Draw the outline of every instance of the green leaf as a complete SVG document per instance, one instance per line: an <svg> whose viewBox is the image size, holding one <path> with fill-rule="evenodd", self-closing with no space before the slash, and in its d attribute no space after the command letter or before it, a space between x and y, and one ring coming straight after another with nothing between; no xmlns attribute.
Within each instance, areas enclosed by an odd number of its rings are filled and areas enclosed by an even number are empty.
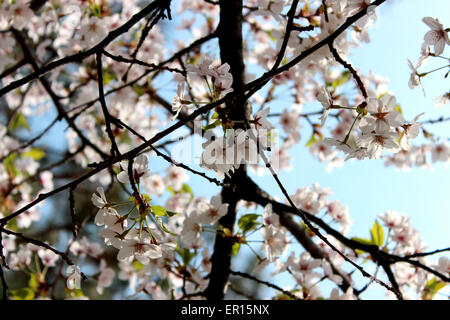
<svg viewBox="0 0 450 320"><path fill-rule="evenodd" d="M401 104L397 104L394 108L394 110L399 112L399 113L403 114L402 109L400 105Z"/></svg>
<svg viewBox="0 0 450 320"><path fill-rule="evenodd" d="M133 86L133 89L138 96L140 96L144 95L146 91L145 88L138 86Z"/></svg>
<svg viewBox="0 0 450 320"><path fill-rule="evenodd" d="M33 290L29 288L21 288L23 289L11 290L10 289L10 294L11 294L13 299L16 300L30 300L34 299L35 295Z"/></svg>
<svg viewBox="0 0 450 320"><path fill-rule="evenodd" d="M142 194L142 195L144 199L147 203L151 201L150 195L149 197L147 194Z"/></svg>
<svg viewBox="0 0 450 320"><path fill-rule="evenodd" d="M136 271L139 271L143 269L144 268L144 264L140 263L139 261L135 260L133 263L133 265Z"/></svg>
<svg viewBox="0 0 450 320"><path fill-rule="evenodd" d="M371 235L372 243L380 247L383 245L385 237L383 228L382 227L376 220L371 230L370 231Z"/></svg>
<svg viewBox="0 0 450 320"><path fill-rule="evenodd" d="M276 41L277 39L273 36L271 32L266 30L265 33L269 36L272 41Z"/></svg>
<svg viewBox="0 0 450 320"><path fill-rule="evenodd" d="M192 190L189 186L190 185L184 184L183 183L181 190L181 192L188 193L191 195L191 201L194 197L194 194Z"/></svg>
<svg viewBox="0 0 450 320"><path fill-rule="evenodd" d="M111 72L108 70L104 69L103 72L104 85L105 84L107 84L113 80L117 79L116 78L115 74Z"/></svg>
<svg viewBox="0 0 450 320"><path fill-rule="evenodd" d="M32 158L37 161L45 157L45 153L43 150L36 148L31 148L30 150L21 154L22 157L27 157L27 156Z"/></svg>
<svg viewBox="0 0 450 320"><path fill-rule="evenodd" d="M17 157L17 153L13 153L9 155L8 155L4 161L4 167L8 174L14 177L19 173L17 167L16 167L14 162Z"/></svg>
<svg viewBox="0 0 450 320"><path fill-rule="evenodd" d="M218 119L219 118L219 114L216 112L215 111L211 118L214 119Z"/></svg>
<svg viewBox="0 0 450 320"><path fill-rule="evenodd" d="M13 219L9 221L8 221L7 225L7 229L17 232L19 229L17 223L17 219Z"/></svg>
<svg viewBox="0 0 450 320"><path fill-rule="evenodd" d="M237 242L233 244L231 252L232 255L236 255L239 252L240 248L240 243Z"/></svg>
<svg viewBox="0 0 450 320"><path fill-rule="evenodd" d="M170 186L168 186L167 189L171 194L172 196L176 194L176 193L172 187Z"/></svg>
<svg viewBox="0 0 450 320"><path fill-rule="evenodd" d="M100 5L96 4L95 4L91 6L92 14L98 18L101 18L101 9Z"/></svg>
<svg viewBox="0 0 450 320"><path fill-rule="evenodd" d="M166 215L169 217L171 217L175 215L179 215L178 214L177 212L174 212L166 210Z"/></svg>
<svg viewBox="0 0 450 320"><path fill-rule="evenodd" d="M155 205L156 206L152 206L152 210L155 214L159 216L163 216L166 215L167 212L165 208L161 206Z"/></svg>
<svg viewBox="0 0 450 320"><path fill-rule="evenodd" d="M154 216L155 219L163 231L164 231L174 236L178 236L176 234L167 229L163 223L163 222L160 216Z"/></svg>
<svg viewBox="0 0 450 320"><path fill-rule="evenodd" d="M82 290L80 289L72 289L74 290L70 290L69 293L70 297L80 297L84 296L84 294Z"/></svg>
<svg viewBox="0 0 450 320"><path fill-rule="evenodd" d="M316 133L313 133L311 137L308 141L305 146L308 147L312 145L317 142L320 142L320 139Z"/></svg>
<svg viewBox="0 0 450 320"><path fill-rule="evenodd" d="M258 224L256 221L258 219L259 215L257 214L244 214L238 221L238 226L242 231L244 234L248 231L255 228Z"/></svg>
<svg viewBox="0 0 450 320"><path fill-rule="evenodd" d="M11 130L15 130L21 127L25 128L28 131L30 131L30 128L23 113L19 112L15 114L9 125L9 129Z"/></svg>
<svg viewBox="0 0 450 320"><path fill-rule="evenodd" d="M351 75L349 71L347 70L345 70L341 75L341 76L332 82L331 85L334 88L332 89L336 89L337 87L342 85L346 83L351 79Z"/></svg>
<svg viewBox="0 0 450 320"><path fill-rule="evenodd" d="M350 239L361 243L367 245L374 245L373 241L371 240L357 237L353 237ZM361 254L365 252L364 250L356 249L355 251L359 254Z"/></svg>
<svg viewBox="0 0 450 320"><path fill-rule="evenodd" d="M367 245L372 245L375 243L371 242L373 241L368 239L356 237L353 237L350 239L361 243Z"/></svg>
<svg viewBox="0 0 450 320"><path fill-rule="evenodd" d="M28 282L28 286L34 291L38 288L39 284L38 275L34 274L31 274L30 278Z"/></svg>
<svg viewBox="0 0 450 320"><path fill-rule="evenodd" d="M221 126L221 122L220 120L216 120L216 121L212 123L205 126L202 126L203 131L204 130L208 130L213 129L219 126L220 124Z"/></svg>
<svg viewBox="0 0 450 320"><path fill-rule="evenodd" d="M192 253L188 250L190 249L182 248L177 248L176 251L179 255L181 258L184 265L185 266L187 266L195 255L195 253Z"/></svg>
<svg viewBox="0 0 450 320"><path fill-rule="evenodd" d="M427 283L425 287L424 293L422 297L425 300L432 300L434 297L438 292L440 290L446 286L446 284L442 281L437 280L437 278L435 277L430 280Z"/></svg>

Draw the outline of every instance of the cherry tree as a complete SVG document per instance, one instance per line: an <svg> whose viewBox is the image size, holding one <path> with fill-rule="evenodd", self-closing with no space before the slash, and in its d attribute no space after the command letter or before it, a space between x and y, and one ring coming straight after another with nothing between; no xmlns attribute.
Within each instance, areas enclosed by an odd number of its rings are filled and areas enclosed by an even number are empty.
<svg viewBox="0 0 450 320"><path fill-rule="evenodd" d="M243 279L272 289L272 299L357 299L376 286L384 289L387 299L434 299L439 292L448 291L450 260L446 255L450 248L429 248L407 214L387 209L374 219L369 235L348 236L354 221L347 205L334 198L331 190L318 184L286 188L279 174L289 169L295 175L290 152L294 146L303 145L318 161L327 163L329 168L380 159L401 171L450 163L450 145L422 126L450 120L445 114L450 95L446 90L426 107L442 108L443 116L434 120L421 113L407 119L400 106L401 98L391 91L382 75L364 74L351 61L350 48L370 42L370 31L385 0L263 0L125 1L105 0L79 1L4 0L0 2L1 155L0 176L0 272L3 299L101 299L106 292L129 298L222 300L232 293L251 299L256 297L237 288L235 279ZM448 76L450 58L445 57L450 30L435 17L424 17L422 21L430 30L417 39L423 42L419 60L407 62L411 70L409 85L412 90L425 90L422 78ZM232 260L248 249L255 263L250 270L232 268ZM284 198L272 196L257 179L262 174L270 175ZM53 142L51 132L62 125L57 137L64 140L63 147ZM272 275L286 274L292 280L288 283L272 281ZM428 60L441 62L441 67L431 70L425 67ZM204 197L204 189L213 192L212 198ZM263 270L270 270L271 278L262 277ZM54 221L68 221L68 225L50 223ZM189 184L195 176L202 183Z"/></svg>

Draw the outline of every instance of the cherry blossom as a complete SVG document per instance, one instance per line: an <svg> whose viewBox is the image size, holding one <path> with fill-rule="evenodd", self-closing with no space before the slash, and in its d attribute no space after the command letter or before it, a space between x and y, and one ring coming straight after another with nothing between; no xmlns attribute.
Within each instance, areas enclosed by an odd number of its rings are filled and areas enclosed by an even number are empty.
<svg viewBox="0 0 450 320"><path fill-rule="evenodd" d="M28 4L22 0L15 3L9 6L6 11L6 19L10 20L10 25L17 29L22 29L30 23L31 19L34 15L33 11L29 8Z"/></svg>
<svg viewBox="0 0 450 320"><path fill-rule="evenodd" d="M99 208L95 218L95 223L99 226L101 226L105 224L105 216L110 215L118 215L117 211L108 204L104 191L102 187L98 187L97 192L92 194L91 200L94 205Z"/></svg>
<svg viewBox="0 0 450 320"><path fill-rule="evenodd" d="M67 267L66 272L67 276L66 284L67 288L71 290L76 289L80 289L81 285L81 271L79 267L75 265L71 265Z"/></svg>
<svg viewBox="0 0 450 320"><path fill-rule="evenodd" d="M103 258L100 262L99 272L97 285L96 289L99 294L103 294L104 287L105 288L110 287L112 283L115 276L115 272L112 268L108 268L104 259Z"/></svg>
<svg viewBox="0 0 450 320"><path fill-rule="evenodd" d="M450 273L450 259L446 257L440 257L438 263L438 264L436 267L436 269L445 274L446 273Z"/></svg>
<svg viewBox="0 0 450 320"><path fill-rule="evenodd" d="M434 45L435 55L441 55L443 52L446 44L450 45L450 41L449 39L448 32L444 30L443 25L438 21L440 20L430 17L425 17L421 20L428 26L432 29L426 33L424 37L424 45Z"/></svg>
<svg viewBox="0 0 450 320"><path fill-rule="evenodd" d="M322 115L319 119L321 120L321 126L323 127L326 121L328 115L331 109L330 109L333 104L333 101L330 94L327 89L324 86L320 91L319 95L317 96L317 100L321 103L324 109L324 111Z"/></svg>
<svg viewBox="0 0 450 320"><path fill-rule="evenodd" d="M161 249L155 242L151 236L146 233L139 238L135 237L123 241L123 245L118 254L117 257L119 261L130 260L135 258L144 265L149 263L149 259L156 259L161 257L162 253Z"/></svg>
<svg viewBox="0 0 450 320"><path fill-rule="evenodd" d="M101 20L96 17L92 17L92 18L81 26L79 31L82 36L86 46L94 45L96 44L105 38L108 32L105 26L101 21Z"/></svg>
<svg viewBox="0 0 450 320"><path fill-rule="evenodd" d="M362 129L367 131L371 131L373 130L378 132L389 131L391 127L395 128L400 126L404 124L405 120L402 115L398 111L394 110L396 105L396 101L395 97L387 94L379 99L372 98L368 100L367 110L371 115L365 117L360 120L359 124Z"/></svg>
<svg viewBox="0 0 450 320"><path fill-rule="evenodd" d="M141 155L137 157L136 157L133 164L133 177L136 183L139 183L141 179L145 179L146 177L150 176L152 170L148 170L148 159L146 155ZM127 169L125 170L120 172L117 176L117 178L120 182L125 183L130 183L130 182L128 174L128 170ZM128 168L128 165L124 168Z"/></svg>
<svg viewBox="0 0 450 320"><path fill-rule="evenodd" d="M185 103L184 102L185 86L186 86L184 82L180 82L178 85L177 89L177 93L172 102L172 111L176 113L175 114L173 118L174 119L176 118L181 110L181 109Z"/></svg>
<svg viewBox="0 0 450 320"><path fill-rule="evenodd" d="M410 89L412 89L415 87L420 85L423 90L423 86L420 79L421 77L420 73L419 73L416 68L419 66L414 66L410 60L408 58L408 65L411 70L411 74L410 79L408 84Z"/></svg>
<svg viewBox="0 0 450 320"><path fill-rule="evenodd" d="M403 125L404 131L400 139L400 145L404 150L408 150L411 148L411 144L409 140L410 139L416 138L419 134L419 129L420 131L421 124L416 121L425 113L420 113L422 114L417 115L412 121L407 124Z"/></svg>
<svg viewBox="0 0 450 320"><path fill-rule="evenodd" d="M450 102L450 92L449 92L447 93L446 93L433 99L434 102L435 100L435 104L436 108L439 108L446 105Z"/></svg>
<svg viewBox="0 0 450 320"><path fill-rule="evenodd" d="M359 147L367 148L367 154L369 158L374 159L380 157L384 150L394 153L398 152L400 150L400 146L398 142L398 134L391 132L380 132L373 131L364 133L357 139L357 143Z"/></svg>
<svg viewBox="0 0 450 320"><path fill-rule="evenodd" d="M431 152L432 152L432 161L435 162L440 161L444 162L448 162L450 157L450 147L449 147L447 142L445 141L443 142L435 145Z"/></svg>
<svg viewBox="0 0 450 320"><path fill-rule="evenodd" d="M45 266L50 267L55 267L56 265L56 263L59 259L61 257L49 249L41 249L38 251L38 255L41 260Z"/></svg>
<svg viewBox="0 0 450 320"><path fill-rule="evenodd" d="M263 247L269 260L270 261L274 261L275 258L283 254L287 248L288 244L286 236L286 232L282 229L276 229L273 225L269 225L262 230L262 235L264 239L264 243L262 247Z"/></svg>
<svg viewBox="0 0 450 320"><path fill-rule="evenodd" d="M257 112L254 116L254 118L251 123L257 130L260 129L264 129L269 130L274 127L273 126L266 118L270 111L270 108L267 108Z"/></svg>
<svg viewBox="0 0 450 320"><path fill-rule="evenodd" d="M181 168L176 166L171 166L167 168L166 172L166 176L164 180L165 184L172 187L174 191L180 191L184 183L188 181L189 178L187 174L184 169Z"/></svg>

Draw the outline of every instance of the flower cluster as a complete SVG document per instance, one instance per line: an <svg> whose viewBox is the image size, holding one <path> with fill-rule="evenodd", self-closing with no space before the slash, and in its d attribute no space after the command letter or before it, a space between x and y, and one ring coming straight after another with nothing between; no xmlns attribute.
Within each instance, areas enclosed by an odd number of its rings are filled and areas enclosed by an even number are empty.
<svg viewBox="0 0 450 320"><path fill-rule="evenodd" d="M186 83L183 81L187 80L194 88L194 96L203 99L207 99L210 101L216 101L222 98L227 94L233 91L232 87L233 79L230 70L229 63L221 64L219 60L215 60L208 56L201 56L195 65L190 63L187 67L187 79L182 78L177 74L176 78L178 81L178 87L176 96L172 99L172 111L176 113L174 119L178 114L184 105L206 103L201 100L198 102L186 100L185 95ZM203 90L207 87L208 91Z"/></svg>
<svg viewBox="0 0 450 320"><path fill-rule="evenodd" d="M328 163L327 170L344 165L347 159L384 159L385 165L408 171L414 166L432 168L434 163L450 164L450 145L429 132L422 112L410 121L388 84L388 80L371 72L365 74L350 63L351 48L370 41L369 29L378 16L371 0L328 0L322 1L244 0L242 20L245 37L241 53L247 70L232 70L229 64L216 59L216 39L223 36L221 5L204 0L180 1L177 18L160 29L159 21L174 14L157 7L158 2L104 0L100 1L48 1L0 0L0 67L4 113L0 127L0 218L8 218L1 231L1 264L26 278L27 287L9 290L8 295L14 299L86 299L110 294L119 280L126 282L133 293L129 298L146 295L154 299L201 298L211 281L212 257L221 252L212 252L212 238L223 239L231 246L231 256L241 258L244 252L256 256L257 264L252 274L271 267L271 277L281 274L291 278L292 286L281 286L299 299L354 299L359 293L343 256L368 270L365 263L377 258L346 244L362 243L377 246L380 251L401 257L424 253L427 246L406 215L390 210L380 215L370 231L370 238L347 237L353 223L347 206L331 198L331 191L316 184L298 188L290 197L296 206L307 212L323 234L319 237L298 217L277 209L277 200L256 189L260 202L244 202L242 195L236 194L237 203L224 192L190 187L186 168L218 185L223 185L205 174L158 152L172 152L181 141L160 135L177 118L188 128L192 137L202 128L200 169L214 170L220 180L246 169L257 174L274 173L293 169L291 151L311 132L304 144L317 160ZM450 274L450 260L444 256L432 261L426 254L413 259L435 270L434 275L405 261L390 264L404 297L430 299L445 286L435 273ZM407 61L411 71L408 86L424 88L422 78L436 71L448 68L448 59L442 55L450 43L448 31L437 18L426 17L422 20L428 28L417 64ZM47 223L48 200L43 202L52 191L69 190L68 206L55 209L71 212ZM229 99L197 118L202 125L184 121L193 111L222 99L244 84L247 102ZM160 157L150 162L141 145L156 135L159 141L151 146ZM45 228L51 242L29 241L23 233L38 231ZM56 118L37 134L30 127L51 114ZM430 72L422 70L430 58L447 64ZM433 100L439 108L450 102L450 93L446 92ZM368 12L344 31L342 26L363 9ZM88 189L93 213L78 198ZM88 178L65 183L80 173L74 168L86 170ZM49 134L60 120L66 123L61 134ZM6 217L35 201L39 202L12 219ZM160 171L157 159L169 160L170 165ZM414 146L413 142L422 132L427 142ZM117 155L134 155L132 162L118 160ZM322 293L323 283L331 282L333 289ZM101 237L100 243L89 240L93 232ZM67 140L63 147L53 141L62 137ZM233 225L224 226L230 216L237 219ZM21 82L38 74L39 81ZM294 2L297 6L292 19L290 9ZM89 168L101 168L94 176ZM242 71L243 80L232 76ZM55 160L53 153L60 153L63 158ZM322 231L333 229L335 237ZM336 287L350 286L342 293ZM167 38L165 30L176 31ZM313 50L322 41L327 44ZM149 19L138 19L139 13ZM306 250L294 245L300 242Z"/></svg>
<svg viewBox="0 0 450 320"><path fill-rule="evenodd" d="M92 201L95 206L99 208L95 218L95 223L99 226L105 226L98 234L105 239L105 243L114 247L119 250L117 257L118 261L126 261L131 262L135 259L145 265L149 263L149 259L157 259L162 258L164 253L175 249L176 245L171 238L164 234L164 226L160 217L167 213L163 207L149 205L150 197L140 194L133 196L134 206L127 214L123 216L107 201L104 191L102 187L98 187L97 192L92 195ZM133 182L138 184L151 174L147 169L148 163L147 155L139 155L133 165ZM123 183L131 183L127 171L121 171L116 178ZM138 212L138 217L134 218L131 215L135 208ZM163 230L162 233L156 226L152 227L153 221L157 222L157 226ZM128 220L134 221L130 228L128 226ZM152 217L152 223L149 222L150 217ZM133 228L137 224L139 228Z"/></svg>
<svg viewBox="0 0 450 320"><path fill-rule="evenodd" d="M448 67L448 64L434 70L425 72L418 71L424 68L427 63L427 60L431 57L440 57L448 61L450 60L440 55L442 55L445 49L446 45L450 45L449 32L449 28L445 29L444 27L437 18L425 17L421 20L431 29L424 36L424 41L421 48L421 54L415 66L411 61L408 60L408 64L411 70L411 73L409 83L409 87L412 89L420 85L424 91L421 79L427 75L434 72ZM443 94L444 95L435 98L436 103L436 107L441 107L449 103L450 99L448 92ZM433 53L430 49L432 45L435 48Z"/></svg>

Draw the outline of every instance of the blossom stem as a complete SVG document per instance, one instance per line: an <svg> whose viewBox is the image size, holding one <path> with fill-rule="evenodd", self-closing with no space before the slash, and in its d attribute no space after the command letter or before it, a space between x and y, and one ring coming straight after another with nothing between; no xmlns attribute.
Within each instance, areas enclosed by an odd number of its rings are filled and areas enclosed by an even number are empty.
<svg viewBox="0 0 450 320"><path fill-rule="evenodd" d="M123 202L111 203L111 207L114 207L124 205L132 204L134 202L130 201L127 201Z"/></svg>
<svg viewBox="0 0 450 320"><path fill-rule="evenodd" d="M346 107L338 105L334 105L330 106L330 109L344 109L353 110L357 110L357 108L353 107Z"/></svg>
<svg viewBox="0 0 450 320"><path fill-rule="evenodd" d="M251 235L264 227L262 224L261 226L255 229L245 236L248 237Z"/></svg>
<svg viewBox="0 0 450 320"><path fill-rule="evenodd" d="M259 261L263 261L264 259L260 257L254 249L247 243L246 244L250 249L255 256L256 256Z"/></svg>
<svg viewBox="0 0 450 320"><path fill-rule="evenodd" d="M349 131L346 136L343 142L343 144L347 144L347 142L353 129L356 122L359 118L361 114L362 113L358 113L357 117L354 120Z"/></svg>
<svg viewBox="0 0 450 320"><path fill-rule="evenodd" d="M450 67L450 63L449 65L443 66L432 70L424 73L419 74L419 77L423 77L427 75L436 71L438 71L445 68Z"/></svg>

